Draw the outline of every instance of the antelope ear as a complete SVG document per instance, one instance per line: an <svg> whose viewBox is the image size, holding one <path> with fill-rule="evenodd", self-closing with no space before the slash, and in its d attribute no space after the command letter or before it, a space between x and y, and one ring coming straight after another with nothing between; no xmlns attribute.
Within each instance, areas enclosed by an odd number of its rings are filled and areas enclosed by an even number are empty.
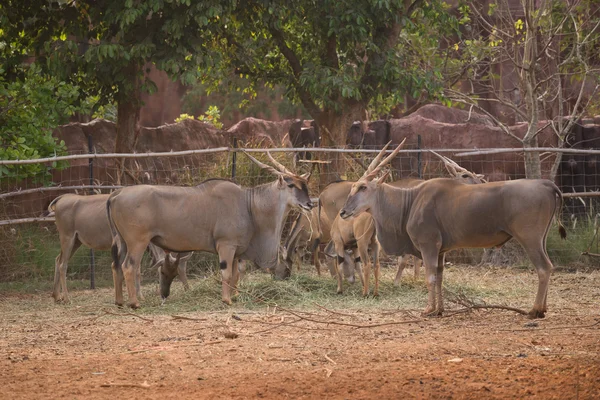
<svg viewBox="0 0 600 400"><path fill-rule="evenodd" d="M286 184L284 177L281 174L277 176L278 186L280 188L284 188Z"/></svg>

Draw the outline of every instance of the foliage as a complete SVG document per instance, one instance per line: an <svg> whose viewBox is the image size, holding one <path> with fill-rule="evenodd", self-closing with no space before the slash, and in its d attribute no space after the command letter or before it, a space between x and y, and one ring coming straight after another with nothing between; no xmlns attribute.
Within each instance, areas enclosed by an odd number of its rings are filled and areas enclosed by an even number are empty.
<svg viewBox="0 0 600 400"><path fill-rule="evenodd" d="M90 96L85 99L82 107L93 119L100 118L114 122L118 121L117 120L117 107L115 102L111 101L104 103L100 97L96 95L94 96Z"/></svg>
<svg viewBox="0 0 600 400"><path fill-rule="evenodd" d="M198 120L212 125L219 129L223 129L223 124L220 120L220 112L218 107L211 105L206 112L198 117Z"/></svg>
<svg viewBox="0 0 600 400"><path fill-rule="evenodd" d="M67 122L70 116L84 109L76 105L79 101L80 96L78 87L42 73L37 64L33 64L23 72L24 78L8 82L5 78L4 71L0 70L0 159L10 160L43 158L64 154L66 149L63 141L58 142L52 135L53 130L58 126ZM0 166L0 178L4 179L9 178L17 180L32 177L39 179L44 179L49 177L50 168L64 168L67 164L63 162L54 162L50 167L42 164L6 165Z"/></svg>
<svg viewBox="0 0 600 400"><path fill-rule="evenodd" d="M183 114L179 114L181 115L175 119L175 122L178 123L184 120L189 119L194 120L194 117L195 116L184 113Z"/></svg>
<svg viewBox="0 0 600 400"><path fill-rule="evenodd" d="M220 120L220 112L218 106L209 106L207 110L204 115L200 115L197 119L202 122L212 125L219 129L223 128L223 124ZM194 119L195 116L184 113L174 120L178 123L187 119Z"/></svg>

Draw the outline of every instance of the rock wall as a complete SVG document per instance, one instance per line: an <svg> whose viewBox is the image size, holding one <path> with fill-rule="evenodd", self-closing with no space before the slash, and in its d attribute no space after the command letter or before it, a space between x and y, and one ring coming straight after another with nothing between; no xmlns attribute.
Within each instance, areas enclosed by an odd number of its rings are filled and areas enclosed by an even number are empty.
<svg viewBox="0 0 600 400"><path fill-rule="evenodd" d="M421 135L421 149L465 149L500 148L514 148L523 147L520 142L506 134L499 128L477 123L445 123L426 118L418 114L413 114L401 119L390 119L391 127L390 138L393 144L399 144L405 137L407 140L405 145L406 149L418 149L418 136ZM458 163L469 170L486 175L487 179L493 181L524 178L525 174L522 153L506 153L502 154L455 158ZM414 152L411 156L402 158L393 165L402 171L412 172L413 176L418 167L418 155ZM557 143L556 137L549 127L539 134L539 147L556 147ZM439 171L428 170L428 164L437 159L426 153L422 153L422 159L421 164L424 177L439 175ZM522 138L526 131L528 124L521 124L510 127L511 132L518 137ZM553 157L547 157L542 165L543 171L548 172L553 161ZM436 161L432 166L440 167ZM540 127L545 126L542 120Z"/></svg>

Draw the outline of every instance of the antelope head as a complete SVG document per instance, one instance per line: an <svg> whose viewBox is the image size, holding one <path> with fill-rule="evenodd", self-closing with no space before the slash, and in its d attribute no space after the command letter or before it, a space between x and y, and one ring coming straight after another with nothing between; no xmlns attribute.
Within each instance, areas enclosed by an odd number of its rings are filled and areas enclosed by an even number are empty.
<svg viewBox="0 0 600 400"><path fill-rule="evenodd" d="M382 160L385 153L391 142L388 142L377 156L373 160L361 178L351 186L351 190L345 204L340 211L341 218L345 219L358 215L363 212L368 212L375 199L375 195L378 185L385 181L387 174L380 178L376 177L385 165L386 166L398 153L405 143L405 138L396 148L392 153Z"/></svg>
<svg viewBox="0 0 600 400"><path fill-rule="evenodd" d="M263 163L259 161L247 153L245 153L255 164L277 176L277 186L282 192L287 200L287 204L292 207L298 208L304 211L310 211L313 206L308 191L308 181L310 177L310 173L298 175L290 171L283 165L273 158L271 154L267 150L267 154L274 167Z"/></svg>

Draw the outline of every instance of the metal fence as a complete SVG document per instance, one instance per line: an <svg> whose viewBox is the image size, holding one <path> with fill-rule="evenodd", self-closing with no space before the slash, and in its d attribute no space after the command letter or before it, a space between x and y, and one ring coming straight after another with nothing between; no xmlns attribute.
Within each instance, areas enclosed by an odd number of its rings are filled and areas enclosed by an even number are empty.
<svg viewBox="0 0 600 400"><path fill-rule="evenodd" d="M50 176L45 184L31 180L13 181L6 179L0 180L0 280L16 280L30 277L51 275L54 268L54 259L60 250L57 232L51 218L42 217L50 201L61 194L71 192L82 194L107 193L121 186L145 183L152 184L193 186L209 178L230 178L244 186L253 186L271 181L273 177L255 165L242 152L249 152L262 161L267 162L266 149L254 148L217 148L164 153L126 154L75 154L47 159L12 161L0 160L0 165L23 165L36 163L50 166L59 161L67 161L70 165L64 169L49 169ZM600 187L600 172L592 177L590 165L600 159L599 150L560 150L563 160L556 179L568 199L562 218L568 227L569 237L566 241L560 241L553 228L548 239L548 249L555 265L595 264L594 258L581 253L599 253L597 235L598 213L593 196ZM316 197L325 184L337 179L356 180L379 150L312 148L309 155L302 153L299 160L295 154L306 149L269 149L281 163L299 172L314 171L309 186L311 197ZM467 169L484 174L492 180L523 178L523 149L435 149L436 152L450 157ZM442 162L426 149L407 149L401 151L392 164L392 179L409 177L426 179L448 176ZM78 251L68 265L70 279L87 279L94 276L95 264L101 277L110 279L110 258L107 252L94 253L86 249ZM466 250L450 253L448 261L458 263L480 263L483 252ZM546 175L559 152L555 149L538 149L542 154L542 169ZM525 262L522 257L510 258L510 254L519 252L519 246L513 246L500 257L485 257L490 262ZM329 160L336 159L342 165L341 174L334 173ZM588 185L583 187L568 182L599 182L599 188ZM196 263L206 265L206 257L198 256ZM584 177L577 173L577 166L582 165L587 168L580 168Z"/></svg>

